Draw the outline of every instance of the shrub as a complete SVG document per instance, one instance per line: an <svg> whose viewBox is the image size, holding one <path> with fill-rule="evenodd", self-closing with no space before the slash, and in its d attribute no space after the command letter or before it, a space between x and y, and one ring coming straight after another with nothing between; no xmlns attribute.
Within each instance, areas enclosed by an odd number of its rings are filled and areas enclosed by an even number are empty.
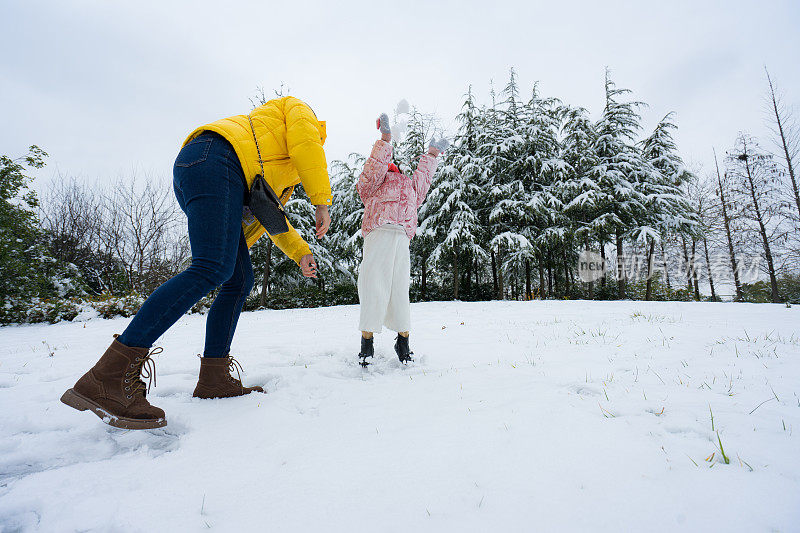
<svg viewBox="0 0 800 533"><path fill-rule="evenodd" d="M144 302L145 297L136 293L132 293L124 296L115 296L105 293L98 297L88 301L89 305L95 309L101 318L112 318L117 316L128 317L134 316Z"/></svg>
<svg viewBox="0 0 800 533"><path fill-rule="evenodd" d="M25 323L37 323L44 322L55 323L65 320L70 321L79 315L82 309L81 301L74 299L63 299L59 298L45 299L35 297L27 300L17 299L8 299L0 309L0 324Z"/></svg>
<svg viewBox="0 0 800 533"><path fill-rule="evenodd" d="M338 284L321 290L318 286L309 284L286 290L274 290L268 293L264 306L260 306L260 294L254 293L246 300L245 310L305 308L354 304L358 303L357 287L353 284Z"/></svg>
<svg viewBox="0 0 800 533"><path fill-rule="evenodd" d="M777 279L778 285L778 291L781 301L792 303L800 303L800 274L786 274L781 276ZM765 280L761 280L754 283L742 285L742 301L754 303L767 303L771 302L771 288L769 282Z"/></svg>

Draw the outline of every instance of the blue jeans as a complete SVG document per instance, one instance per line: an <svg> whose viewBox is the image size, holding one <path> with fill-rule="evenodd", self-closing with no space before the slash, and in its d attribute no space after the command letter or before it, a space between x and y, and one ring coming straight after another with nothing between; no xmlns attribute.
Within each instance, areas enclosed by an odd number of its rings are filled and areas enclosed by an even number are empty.
<svg viewBox="0 0 800 533"><path fill-rule="evenodd" d="M132 347L151 347L155 341L198 301L215 288L221 288L207 315L204 357L224 357L228 355L237 322L246 298L253 286L253 275L250 257L241 224L246 185L241 165L235 151L228 141L216 133L204 132L180 150L174 165L174 189L179 205L187 216L192 258L191 264L187 269L166 282L153 292L118 339L122 344Z"/></svg>

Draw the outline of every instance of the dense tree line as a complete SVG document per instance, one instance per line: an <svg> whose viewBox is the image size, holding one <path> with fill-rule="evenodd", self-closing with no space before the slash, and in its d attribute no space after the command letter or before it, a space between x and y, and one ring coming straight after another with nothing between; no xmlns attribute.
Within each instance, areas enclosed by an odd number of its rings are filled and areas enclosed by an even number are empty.
<svg viewBox="0 0 800 533"><path fill-rule="evenodd" d="M617 87L607 72L605 79L605 106L595 121L586 109L541 95L536 86L524 97L513 69L508 82L498 96L491 92L491 105L479 105L471 88L465 94L452 147L437 172L429 194L420 211L420 230L412 245L413 292L417 299L567 298L720 299L720 289L738 300L797 301L799 207L794 213L787 207L799 205L793 167L797 154L797 135L769 80L770 95L782 159L760 148L755 140L743 133L724 158L722 171L700 176L685 167L672 136L677 127L673 112L663 117L650 132L643 132L640 110L645 104L631 98L631 91ZM326 244L314 248L326 267L320 284L353 284L360 259L359 221L363 207L353 188L365 156L353 153L347 161L335 161L332 166L335 222ZM406 136L394 142L396 163L408 173L438 126L436 118L411 110ZM583 283L576 273L581 250L593 250L610 264L609 275L595 282ZM300 198L289 209L295 213L311 212ZM307 217L292 219L310 234ZM296 277L279 281L281 285L301 282Z"/></svg>
<svg viewBox="0 0 800 533"><path fill-rule="evenodd" d="M617 87L607 71L604 81L605 105L594 119L587 109L541 95L537 86L523 90L513 69L500 94L490 91L490 104L480 104L471 87L464 95L451 148L443 157L420 213L419 235L412 242L412 294L415 299L511 299L556 298L718 299L726 292L743 301L799 301L800 199L796 174L800 131L768 72L766 77L770 146L745 133L702 175L686 168L675 145L676 117L668 112L650 132L643 132L641 108L629 90ZM42 168L47 154L33 146L28 156L0 158L0 299L19 302L32 298L99 297L103 295L146 294L187 265L190 256L182 218L167 180L120 178L99 188L67 179L54 179L41 204L29 187L26 168ZM345 160L330 162L333 196L331 232L321 241L314 239L313 208L300 187L285 209L292 223L310 244L322 273L315 282L301 278L296 266L264 238L251 249L257 281L248 308L353 302L362 241L359 228L364 208L354 188L366 156L355 152ZM413 109L394 119L407 130L393 139L395 163L409 174L432 136L442 133L438 118ZM591 282L581 281L578 270L579 253L592 250L608 264L608 275ZM262 90L252 105L267 100Z"/></svg>

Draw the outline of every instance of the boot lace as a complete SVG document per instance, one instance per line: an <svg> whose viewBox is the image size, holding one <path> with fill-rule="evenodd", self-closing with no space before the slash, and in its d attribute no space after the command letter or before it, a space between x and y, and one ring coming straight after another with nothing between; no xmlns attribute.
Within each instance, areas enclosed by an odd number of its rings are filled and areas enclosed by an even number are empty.
<svg viewBox="0 0 800 533"><path fill-rule="evenodd" d="M241 384L241 374L243 371L241 364L232 356L228 355L228 368L230 373L232 374L233 371L236 370L238 376L238 380L231 375L231 382L236 382Z"/></svg>
<svg viewBox="0 0 800 533"><path fill-rule="evenodd" d="M134 361L129 365L129 369L125 375L125 384L126 398L130 400L135 395L141 392L143 397L150 391L151 385L157 385L155 363L151 356L161 353L164 349L161 347L156 347L143 357L136 357ZM148 380L147 385L142 379Z"/></svg>

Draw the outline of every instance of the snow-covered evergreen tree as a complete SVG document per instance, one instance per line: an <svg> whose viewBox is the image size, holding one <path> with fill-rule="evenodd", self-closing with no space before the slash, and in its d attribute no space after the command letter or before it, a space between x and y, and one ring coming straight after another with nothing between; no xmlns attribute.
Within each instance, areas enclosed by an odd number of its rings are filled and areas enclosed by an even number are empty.
<svg viewBox="0 0 800 533"><path fill-rule="evenodd" d="M394 163L400 168L402 172L410 176L416 167L420 155L427 152L428 143L438 131L437 119L434 115L421 113L416 107L412 107L410 113L405 135L401 138L392 138Z"/></svg>
<svg viewBox="0 0 800 533"><path fill-rule="evenodd" d="M600 236L601 246L611 237L616 244L618 297L625 298L625 286L624 241L638 227L646 212L647 199L641 187L652 175L652 170L635 145L636 134L640 129L640 116L637 110L644 103L633 101L620 101L631 90L617 88L606 70L605 87L606 103L603 113L595 128L597 133L593 148L598 160L591 170L592 188L585 192L585 203L592 207L595 215L588 225L593 233Z"/></svg>
<svg viewBox="0 0 800 533"><path fill-rule="evenodd" d="M412 107L408 113L408 121L405 125L405 134L399 138L394 135L392 140L393 150L393 160L403 173L409 176L413 174L421 155L427 153L428 143L439 130L437 119L434 115L421 113L416 107ZM432 237L418 232L418 236L411 241L411 267L412 277L419 275L419 283L420 291L424 294L427 286L428 270L432 263L429 258L435 247ZM424 203L418 217L420 228L424 224L427 211L424 208ZM404 106L398 105L398 110L405 111Z"/></svg>
<svg viewBox="0 0 800 533"><path fill-rule="evenodd" d="M650 174L639 186L646 199L646 210L631 234L646 247L647 286L645 299L650 300L652 293L652 275L654 268L654 256L655 246L671 233L690 234L693 242L701 236L693 231L697 228L698 215L688 201L684 187L696 178L684 168L671 132L677 128L673 121L673 114L669 112L657 125L652 134L641 142L642 156L649 165Z"/></svg>
<svg viewBox="0 0 800 533"><path fill-rule="evenodd" d="M647 202L646 216L640 220L641 224L634 231L634 236L639 238L643 236L658 240L659 236L669 231L690 231L696 220L692 209L682 191L682 187L694 177L686 170L679 155L671 132L677 128L673 121L673 114L669 113L659 122L652 134L641 142L642 155L652 171L640 185L640 190L645 194Z"/></svg>
<svg viewBox="0 0 800 533"><path fill-rule="evenodd" d="M285 205L285 211L288 221L308 244L318 267L317 285L322 287L329 281L335 281L337 272L335 255L327 240L327 236L320 240L316 238L315 219L315 208L311 203L304 191L302 185L298 185L292 197ZM299 285L305 281L293 260L280 253L272 253L273 257L277 262L275 266L275 274L283 278L282 285Z"/></svg>
<svg viewBox="0 0 800 533"><path fill-rule="evenodd" d="M453 298L458 299L459 295L462 262L472 266L478 260L485 260L486 254L478 241L480 230L479 221L472 207L481 193L478 183L483 167L473 148L477 145L477 116L471 89L466 94L466 100L458 117L459 129L452 147L445 155L445 161L437 171L428 196L420 211L422 221L419 233L422 238L422 244L435 243L428 260L436 264L449 266L452 273Z"/></svg>
<svg viewBox="0 0 800 533"><path fill-rule="evenodd" d="M508 83L500 94L504 98L499 105L496 114L501 119L494 123L484 148L491 148L490 154L495 163L491 177L492 185L490 196L493 202L489 214L489 225L494 228L489 245L497 256L498 270L498 277L502 286L500 297L504 297L506 280L519 274L518 265L533 257L534 253L533 244L526 234L530 235L528 227L531 220L528 204L529 196L525 186L529 171L528 165L529 147L525 136L527 107L521 102L519 89L515 71L511 69Z"/></svg>
<svg viewBox="0 0 800 533"><path fill-rule="evenodd" d="M568 260L571 255L571 234L563 216L563 204L558 195L558 183L568 169L560 150L558 134L561 103L556 98L542 98L535 83L530 98L523 108L523 121L519 128L523 139L522 157L512 166L514 173L521 182L524 193L524 200L519 206L518 233L532 244L527 247L521 247L509 254L506 271L515 266L520 278L524 270L526 294L532 292L531 267L536 261L542 274L547 256L554 257L564 273L565 294L570 280Z"/></svg>
<svg viewBox="0 0 800 533"><path fill-rule="evenodd" d="M597 155L595 151L596 131L586 109L578 107L573 108L565 106L560 109L560 151L563 164L562 172L556 173L553 193L559 200L562 209L557 213L557 225L561 231L571 238L573 254L578 249L595 249L594 243L598 242L598 235L592 230L591 223L598 212L591 201L592 193L597 187L591 172L597 163ZM594 287L591 283L589 287L591 298ZM544 280L541 272L540 279Z"/></svg>
<svg viewBox="0 0 800 533"><path fill-rule="evenodd" d="M596 215L596 210L592 201L594 192L598 187L593 178L592 171L598 163L595 151L596 132L585 108L565 108L563 112L562 139L561 147L563 160L567 166L565 171L557 181L557 194L563 205L562 211L575 238L580 242L588 246L589 241L595 240L599 237L594 232L591 223Z"/></svg>
<svg viewBox="0 0 800 533"><path fill-rule="evenodd" d="M364 206L356 190L356 184L366 158L359 154L353 153L344 161L335 160L331 162L332 175L331 179L332 185L331 227L326 238L335 258L335 269L351 281L355 280L361 259L363 239L361 233L361 223L363 216Z"/></svg>
<svg viewBox="0 0 800 533"><path fill-rule="evenodd" d="M485 242L491 253L491 266L495 295L498 299L505 296L504 255L507 250L530 246L529 242L515 231L518 225L517 208L524 199L524 189L514 173L512 168L517 157L521 156L522 138L513 127L521 121L517 105L518 91L513 74L508 85L504 90L507 100L498 105L493 88L491 91L492 105L481 113L481 125L478 136L477 156L483 170L478 177L477 185L482 189L482 194L475 206L482 228L481 242Z"/></svg>

